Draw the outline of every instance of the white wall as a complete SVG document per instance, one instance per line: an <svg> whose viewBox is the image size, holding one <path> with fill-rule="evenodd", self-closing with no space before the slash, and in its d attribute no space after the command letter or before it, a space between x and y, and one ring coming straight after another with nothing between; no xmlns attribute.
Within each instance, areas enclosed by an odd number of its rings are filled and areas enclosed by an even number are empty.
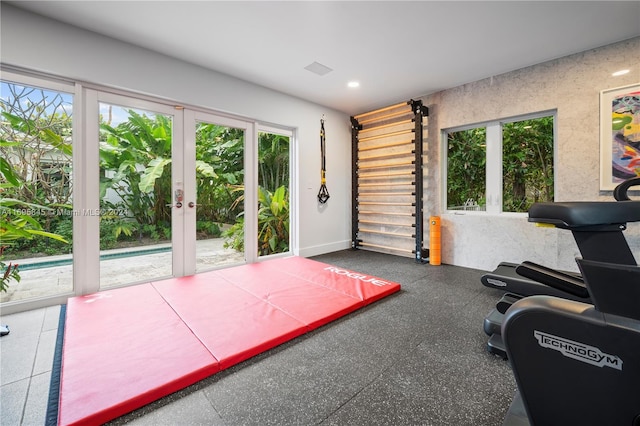
<svg viewBox="0 0 640 426"><path fill-rule="evenodd" d="M350 216L351 194L349 182L351 165L349 117L343 113L289 96L147 50L20 10L3 3L1 7L0 44L1 63L66 78L139 93L187 105L201 107L296 129L298 144L297 208L299 225L298 246L300 255L309 256L350 247ZM320 149L319 134L320 118L325 115L327 167L327 184L331 197L327 204L319 208L316 196L320 185ZM238 52L247 55L251 52Z"/></svg>
<svg viewBox="0 0 640 426"><path fill-rule="evenodd" d="M423 98L424 104L430 107L428 153L428 175L426 182L425 214L442 214L442 262L486 270L492 269L501 261L519 262L529 260L565 270L578 270L573 258L580 254L569 231L538 228L527 222L526 215L491 215L480 213L442 213L440 186L441 148L440 134L442 129L542 111L557 109L557 150L555 174L555 201L596 201L613 200L611 191L599 191L600 144L599 105L600 91L640 82L640 37L608 46L573 55L454 88ZM640 260L640 223L630 224L626 234L637 260ZM610 76L612 72L629 67L633 72L621 77Z"/></svg>

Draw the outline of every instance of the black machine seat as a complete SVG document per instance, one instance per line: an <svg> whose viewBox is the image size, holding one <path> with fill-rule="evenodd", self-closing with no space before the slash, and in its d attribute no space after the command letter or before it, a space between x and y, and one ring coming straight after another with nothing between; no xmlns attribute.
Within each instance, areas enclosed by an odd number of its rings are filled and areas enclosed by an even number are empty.
<svg viewBox="0 0 640 426"><path fill-rule="evenodd" d="M633 222L640 221L640 201L630 201L598 202L572 202L538 203L532 205L529 211L529 222L552 224L559 228L572 230L583 227L592 227L614 225L624 225L628 222Z"/></svg>

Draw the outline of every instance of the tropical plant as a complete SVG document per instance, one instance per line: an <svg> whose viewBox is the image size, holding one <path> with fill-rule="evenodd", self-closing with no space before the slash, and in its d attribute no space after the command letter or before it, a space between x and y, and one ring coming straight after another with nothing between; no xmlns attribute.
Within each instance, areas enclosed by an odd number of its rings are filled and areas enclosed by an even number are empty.
<svg viewBox="0 0 640 426"><path fill-rule="evenodd" d="M0 202L0 243L0 257L4 254L5 248L19 240L30 240L40 236L67 243L68 241L58 235L43 230L41 225L33 216L39 217L35 212L44 212L52 209L48 207L26 202L13 198L1 197ZM11 165L4 159L0 158L0 184L0 192L20 186L21 182ZM18 265L10 262L8 266L0 259L0 291L5 292L11 280L20 281ZM5 144L5 141L0 141L0 144Z"/></svg>
<svg viewBox="0 0 640 426"><path fill-rule="evenodd" d="M73 189L70 177L72 148L71 140L72 128L71 103L63 94L36 88L3 83L2 89L7 91L0 100L0 106L2 110L2 120L0 124L0 138L3 142L0 149L4 162L3 167L11 166L16 177L20 180L21 184L10 189L6 189L6 195L30 203L35 203L43 205L70 204Z"/></svg>
<svg viewBox="0 0 640 426"><path fill-rule="evenodd" d="M100 194L101 200L105 197L107 189L112 189L138 224L144 225L149 224L158 225L170 223L171 185L171 118L161 115L150 117L133 110L128 110L129 119L113 127L107 123L101 123L100 167L104 172L101 177Z"/></svg>
<svg viewBox="0 0 640 426"><path fill-rule="evenodd" d="M259 133L258 148L258 169L259 185L271 191L274 191L281 186L289 187L289 137L272 133L264 133Z"/></svg>
<svg viewBox="0 0 640 426"><path fill-rule="evenodd" d="M534 202L553 201L554 195L553 146L553 116L510 123L506 123L503 128L503 211L520 212L526 212Z"/></svg>
<svg viewBox="0 0 640 426"><path fill-rule="evenodd" d="M244 213L241 213L237 218L235 223L225 231L221 234L225 239L223 247L227 248L231 248L239 252L244 252Z"/></svg>
<svg viewBox="0 0 640 426"><path fill-rule="evenodd" d="M486 128L475 128L467 130L448 133L447 179L447 203L449 207L456 206L464 206L469 200L483 207L486 203L486 185L485 181L486 165Z"/></svg>
<svg viewBox="0 0 640 426"><path fill-rule="evenodd" d="M258 255L265 255L289 251L289 199L287 187L281 186L272 192L260 186L259 185L258 190L259 207L258 212ZM238 216L235 224L222 234L226 239L224 246L232 248L238 251L244 251L244 215L243 213ZM236 199L236 203L241 203L244 198L244 193ZM236 188L240 193L245 188Z"/></svg>
<svg viewBox="0 0 640 426"><path fill-rule="evenodd" d="M258 191L259 200L258 221L258 236L259 254L262 255L285 252L289 250L289 204L288 200L287 187L283 186L278 187L273 193L259 186Z"/></svg>
<svg viewBox="0 0 640 426"><path fill-rule="evenodd" d="M0 259L0 270L4 271L0 277L0 292L4 292L8 291L9 283L13 280L19 283L21 278L19 273L18 264L13 264L10 262L8 266L2 261ZM1 257L6 247L7 246L0 246L0 255Z"/></svg>
<svg viewBox="0 0 640 426"><path fill-rule="evenodd" d="M198 215L199 219L214 222L233 224L238 216L242 211L242 205L234 202L238 186L243 184L244 176L244 133L242 129L231 128L208 123L199 123L196 132L196 172Z"/></svg>

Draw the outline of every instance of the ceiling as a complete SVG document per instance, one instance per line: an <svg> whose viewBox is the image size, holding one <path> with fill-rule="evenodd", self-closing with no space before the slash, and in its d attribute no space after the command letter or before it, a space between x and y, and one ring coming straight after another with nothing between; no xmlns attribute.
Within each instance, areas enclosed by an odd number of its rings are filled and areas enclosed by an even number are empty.
<svg viewBox="0 0 640 426"><path fill-rule="evenodd" d="M640 36L640 1L268 1L4 1L17 7L152 50L350 114L356 114L579 52ZM315 61L333 70L322 76L304 69ZM360 88L348 88L347 83L353 80L360 81Z"/></svg>

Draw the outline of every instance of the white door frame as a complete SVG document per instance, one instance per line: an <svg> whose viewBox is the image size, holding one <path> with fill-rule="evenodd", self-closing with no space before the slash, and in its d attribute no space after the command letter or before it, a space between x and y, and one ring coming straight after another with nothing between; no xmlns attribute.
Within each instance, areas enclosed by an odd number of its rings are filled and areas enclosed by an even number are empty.
<svg viewBox="0 0 640 426"><path fill-rule="evenodd" d="M281 135L289 137L289 186L288 190L289 194L289 251L287 252L258 257L256 252L256 259L265 260L273 258L289 256L293 254L299 255L298 242L297 210L295 207L297 204L295 195L298 189L297 182L297 174L296 163L297 145L295 141L295 130L283 127L277 127L269 124L257 123L255 135L255 157L258 158L258 143L259 133L267 133ZM256 161L255 171L256 193L253 199L258 203L257 187L258 171L258 165ZM255 232L256 240L253 247L257 247L258 243L257 238L258 234L257 223L256 219L256 228ZM256 217L257 219L257 209L256 211Z"/></svg>
<svg viewBox="0 0 640 426"><path fill-rule="evenodd" d="M184 186L185 197L183 211L184 218L182 231L184 244L182 248L183 257L179 260L182 267L178 276L191 275L196 274L196 248L195 244L197 211L196 200L197 191L196 182L195 123L202 122L240 129L244 130L244 171L245 193L244 207L245 221L245 261L250 263L255 261L255 256L247 247L257 246L257 230L253 234L250 230L252 221L247 221L246 218L257 218L257 206L253 199L257 197L257 190L254 185L247 185L247 182L252 182L255 175L251 159L256 157L254 127L252 122L225 117L210 113L188 109L184 109L184 144L183 148L184 156L183 160ZM251 196L248 192L256 192L256 197ZM193 203L194 207L189 207L189 203Z"/></svg>
<svg viewBox="0 0 640 426"><path fill-rule="evenodd" d="M99 162L99 106L100 102L158 113L172 117L172 194L182 185L183 167L183 112L169 105L132 97L86 88L83 93L82 101L84 105L83 126L83 153L79 160L81 167L78 171L79 178L74 190L81 194L74 204L74 210L81 212L100 212L100 193L98 166ZM100 291L100 214L80 214L74 225L74 235L79 237L73 241L79 249L74 257L74 282L76 286L76 294L88 294ZM182 228L183 216L181 209L172 208L172 235L173 276L180 276L184 268L182 257L177 253L182 253L184 242L181 235L173 230Z"/></svg>

